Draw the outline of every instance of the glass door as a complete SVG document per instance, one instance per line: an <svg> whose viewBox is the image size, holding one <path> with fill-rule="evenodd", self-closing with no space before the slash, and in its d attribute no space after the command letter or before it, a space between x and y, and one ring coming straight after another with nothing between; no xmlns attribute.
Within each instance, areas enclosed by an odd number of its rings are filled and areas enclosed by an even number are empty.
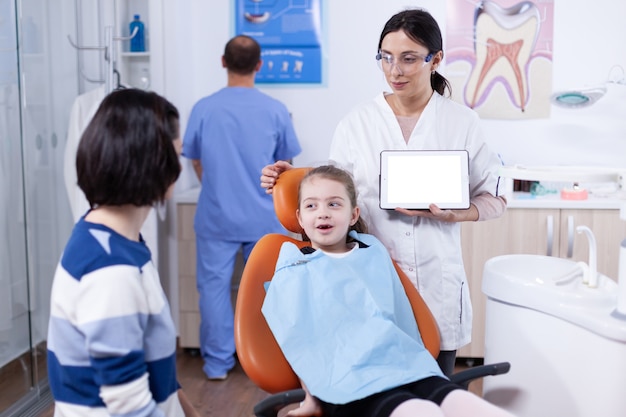
<svg viewBox="0 0 626 417"><path fill-rule="evenodd" d="M0 236L4 236L0 241L0 412L9 409L17 399L29 393L32 387L32 364L30 352L29 307L27 272L26 233L21 142L19 73L18 60L16 14L14 0L0 0L0 196Z"/></svg>
<svg viewBox="0 0 626 417"><path fill-rule="evenodd" d="M41 399L47 389L46 360L46 344L50 291L55 267L73 225L63 179L63 158L70 108L78 89L75 52L67 40L67 35L74 35L76 28L74 0L60 0L53 3L45 0L0 0L0 196L0 289L0 416L20 415L27 406Z"/></svg>
<svg viewBox="0 0 626 417"><path fill-rule="evenodd" d="M63 179L64 147L72 101L77 94L76 59L75 52L67 40L68 28L74 28L75 24L68 1L21 0L20 33L21 37L20 64L22 108L22 138L28 260L28 280L30 311L31 339L36 353L45 352L45 342L48 322L50 289L57 262L71 230L72 221ZM41 379L41 372L36 372L37 378Z"/></svg>

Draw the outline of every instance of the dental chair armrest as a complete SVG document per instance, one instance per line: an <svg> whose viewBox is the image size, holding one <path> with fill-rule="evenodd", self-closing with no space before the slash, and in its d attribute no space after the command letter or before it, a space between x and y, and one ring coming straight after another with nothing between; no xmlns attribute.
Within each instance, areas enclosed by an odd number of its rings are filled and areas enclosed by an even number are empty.
<svg viewBox="0 0 626 417"><path fill-rule="evenodd" d="M294 403L298 403L304 400L305 396L305 393L303 389L293 389L295 390L286 391L271 395L255 405L254 410L255 417L276 417L279 411L286 406Z"/></svg>
<svg viewBox="0 0 626 417"><path fill-rule="evenodd" d="M510 368L510 363L506 362L499 363L491 364L477 366L457 373L450 377L450 381L462 386L467 390L469 383L476 379L487 376L505 374L509 372Z"/></svg>
<svg viewBox="0 0 626 417"><path fill-rule="evenodd" d="M304 400L305 394L304 389L295 389L293 390L273 394L256 404L254 408L254 415L257 417L276 417L281 409L291 404L298 403ZM476 379L489 376L504 374L508 373L510 369L510 363L505 362L490 364L478 366L459 372L451 376L450 381L462 386L467 389L470 383Z"/></svg>

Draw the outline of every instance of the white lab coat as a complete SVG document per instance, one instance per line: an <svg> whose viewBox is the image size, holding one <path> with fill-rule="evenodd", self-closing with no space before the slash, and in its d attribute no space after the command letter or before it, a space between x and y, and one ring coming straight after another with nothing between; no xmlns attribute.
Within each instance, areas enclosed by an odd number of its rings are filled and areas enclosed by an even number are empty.
<svg viewBox="0 0 626 417"><path fill-rule="evenodd" d="M407 144L404 139L397 119L382 93L374 99L356 108L338 124L331 146L330 159L353 174L357 188L359 204L370 233L379 238L390 252L392 257L415 285L436 318L442 338L441 350L455 350L471 342L472 307L462 258L459 223L450 223L403 215L394 211L379 209L379 190L380 152L384 150L468 150L470 160L470 194L471 198L487 192L497 197L499 159L485 145L479 126L479 118L475 112L438 94L434 93L421 115Z"/></svg>
<svg viewBox="0 0 626 417"><path fill-rule="evenodd" d="M68 130L68 134L64 156L64 177L66 188L73 217L75 224L79 219L90 208L82 190L77 186L76 155L80 139L85 129L93 117L105 95L105 87L101 86L79 96L75 99L71 109Z"/></svg>

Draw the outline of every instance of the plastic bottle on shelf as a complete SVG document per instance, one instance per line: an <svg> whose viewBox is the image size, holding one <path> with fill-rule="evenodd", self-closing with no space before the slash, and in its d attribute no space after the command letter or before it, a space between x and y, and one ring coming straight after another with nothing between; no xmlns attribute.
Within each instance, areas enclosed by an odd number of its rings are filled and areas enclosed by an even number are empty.
<svg viewBox="0 0 626 417"><path fill-rule="evenodd" d="M135 13L134 19L129 26L131 36L133 32L136 28L136 33L130 40L130 52L146 52L145 44L144 23L140 19L140 15Z"/></svg>

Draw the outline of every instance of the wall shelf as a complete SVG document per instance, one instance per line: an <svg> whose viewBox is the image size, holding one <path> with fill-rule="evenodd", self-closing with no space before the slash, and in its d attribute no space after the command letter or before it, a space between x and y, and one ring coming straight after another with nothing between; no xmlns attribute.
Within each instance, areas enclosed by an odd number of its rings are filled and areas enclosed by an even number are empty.
<svg viewBox="0 0 626 417"><path fill-rule="evenodd" d="M150 52L129 52L125 51L127 52L121 52L121 57L136 58L149 58L150 56Z"/></svg>

